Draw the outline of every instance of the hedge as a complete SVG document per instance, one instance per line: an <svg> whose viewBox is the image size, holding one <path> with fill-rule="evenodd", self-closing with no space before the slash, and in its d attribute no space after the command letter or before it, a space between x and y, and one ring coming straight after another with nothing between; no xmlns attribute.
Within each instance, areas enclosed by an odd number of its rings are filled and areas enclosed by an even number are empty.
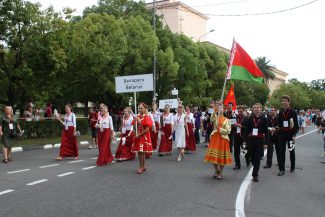
<svg viewBox="0 0 325 217"><path fill-rule="evenodd" d="M28 121L20 120L19 123L22 130L24 130L24 134L23 138L29 139L30 138L51 138L61 136L63 125L57 121L55 120L48 120L42 119L39 121ZM80 135L84 135L88 133L89 129L88 119L87 118L83 118L81 119L77 119L77 131L80 131Z"/></svg>

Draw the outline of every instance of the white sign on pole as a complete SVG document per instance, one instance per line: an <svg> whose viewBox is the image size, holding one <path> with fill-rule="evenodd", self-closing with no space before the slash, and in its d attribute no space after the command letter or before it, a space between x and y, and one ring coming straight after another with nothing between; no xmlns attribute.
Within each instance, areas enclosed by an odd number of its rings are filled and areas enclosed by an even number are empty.
<svg viewBox="0 0 325 217"><path fill-rule="evenodd" d="M138 92L149 91L153 91L153 75L151 74L141 74L143 75L123 76L119 77L115 77L116 93Z"/></svg>
<svg viewBox="0 0 325 217"><path fill-rule="evenodd" d="M172 108L178 108L178 100L176 99L162 99L164 100L159 100L159 109L164 109L165 105L169 105L171 109Z"/></svg>
<svg viewBox="0 0 325 217"><path fill-rule="evenodd" d="M178 95L178 90L174 89L172 91L172 95Z"/></svg>

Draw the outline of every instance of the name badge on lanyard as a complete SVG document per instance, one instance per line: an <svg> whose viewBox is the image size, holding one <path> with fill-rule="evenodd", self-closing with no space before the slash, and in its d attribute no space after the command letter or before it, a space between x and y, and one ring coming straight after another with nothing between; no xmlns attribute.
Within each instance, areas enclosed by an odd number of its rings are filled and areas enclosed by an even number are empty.
<svg viewBox="0 0 325 217"><path fill-rule="evenodd" d="M239 127L237 127L236 133L241 133L241 128Z"/></svg>
<svg viewBox="0 0 325 217"><path fill-rule="evenodd" d="M253 128L252 136L253 134L253 136L257 136L258 134L258 128Z"/></svg>
<svg viewBox="0 0 325 217"><path fill-rule="evenodd" d="M66 117L65 120L65 130L68 130L68 117Z"/></svg>
<svg viewBox="0 0 325 217"><path fill-rule="evenodd" d="M283 121L283 127L289 127L289 125L288 121Z"/></svg>
<svg viewBox="0 0 325 217"><path fill-rule="evenodd" d="M104 122L100 123L100 132L103 132L104 131L103 126L104 128L103 124L104 126Z"/></svg>
<svg viewBox="0 0 325 217"><path fill-rule="evenodd" d="M14 129L14 127L12 123L9 123L9 129L12 130Z"/></svg>

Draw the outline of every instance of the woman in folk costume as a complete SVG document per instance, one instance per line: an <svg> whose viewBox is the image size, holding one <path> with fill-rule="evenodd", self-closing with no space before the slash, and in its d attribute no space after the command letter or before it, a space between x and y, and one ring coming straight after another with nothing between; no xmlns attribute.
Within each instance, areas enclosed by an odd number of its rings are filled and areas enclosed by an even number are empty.
<svg viewBox="0 0 325 217"><path fill-rule="evenodd" d="M115 157L118 161L122 161L131 160L135 159L135 155L131 150L134 137L133 124L132 125L133 120L133 116L130 114L130 110L129 107L126 107L123 112L124 114L122 119L121 134L121 139L118 147L116 151Z"/></svg>
<svg viewBox="0 0 325 217"><path fill-rule="evenodd" d="M194 135L195 126L194 123L194 116L192 112L191 114L190 107L191 106L186 106L186 122L189 133L187 134L186 135L186 151L196 151L196 143Z"/></svg>
<svg viewBox="0 0 325 217"><path fill-rule="evenodd" d="M114 158L112 155L111 150L111 141L113 137L114 139L114 130L112 118L109 114L107 105L103 104L102 104L100 108L101 115L98 120L98 124L96 126L98 129L97 133L98 132L97 136L98 140L98 148L99 152L96 164L99 167L106 165L109 163L113 163L112 162Z"/></svg>
<svg viewBox="0 0 325 217"><path fill-rule="evenodd" d="M232 161L229 144L229 139L228 135L230 134L231 130L231 125L229 121L223 114L224 109L220 101L214 112L211 117L211 121L213 121L214 125L214 129L210 136L210 140L206 154L204 160L213 164L215 171L213 178L220 180L223 178L222 173L225 165L231 165Z"/></svg>
<svg viewBox="0 0 325 217"><path fill-rule="evenodd" d="M66 114L64 118L64 121L62 121L59 115L56 115L56 119L64 126L63 133L62 131L61 143L59 155L54 159L56 160L62 160L62 158L69 157L73 157L76 161L78 158L78 146L76 128L76 115L72 112L72 108L71 104L67 104L65 107Z"/></svg>
<svg viewBox="0 0 325 217"><path fill-rule="evenodd" d="M132 148L132 151L138 153L139 163L139 168L137 172L137 174L141 174L146 171L145 156L146 153L151 153L152 151L152 146L150 134L150 131L149 131L153 124L153 122L149 115L147 111L147 105L141 102L138 106L139 115L135 116L133 121L134 125L135 125L136 133Z"/></svg>
<svg viewBox="0 0 325 217"><path fill-rule="evenodd" d="M151 113L154 123L153 127L151 128L150 132L152 143L153 150L155 150L157 149L158 141L158 131L160 130L160 126L161 114L158 110L157 112L157 106L156 102L153 102L152 105L152 111Z"/></svg>
<svg viewBox="0 0 325 217"><path fill-rule="evenodd" d="M185 136L189 134L189 130L187 125L186 122L186 114L184 113L184 109L183 105L179 105L177 110L176 119L176 120L174 124L175 134L175 142L177 149L178 147L179 155L177 161L180 162L183 158L184 160L184 150L186 146L186 140Z"/></svg>
<svg viewBox="0 0 325 217"><path fill-rule="evenodd" d="M163 125L161 129L161 140L158 152L159 152L159 156L163 156L165 154L171 154L172 150L172 140L173 130L174 118L172 114L170 112L170 107L169 105L165 105L165 110L162 116L162 121Z"/></svg>

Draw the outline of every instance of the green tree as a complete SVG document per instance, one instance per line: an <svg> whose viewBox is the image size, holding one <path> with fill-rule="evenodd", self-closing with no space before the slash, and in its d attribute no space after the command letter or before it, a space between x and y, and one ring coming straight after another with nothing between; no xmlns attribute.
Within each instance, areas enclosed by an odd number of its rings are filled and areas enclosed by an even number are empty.
<svg viewBox="0 0 325 217"><path fill-rule="evenodd" d="M266 81L275 79L275 76L273 72L272 73L272 68L274 68L274 67L270 65L270 60L267 60L266 57L257 57L255 60L255 62L258 67L264 75L264 76L266 80Z"/></svg>
<svg viewBox="0 0 325 217"><path fill-rule="evenodd" d="M317 90L318 91L325 91L325 79L318 79L316 80L312 80L309 85L310 88L313 89Z"/></svg>
<svg viewBox="0 0 325 217"><path fill-rule="evenodd" d="M253 82L249 82L236 80L234 81L235 87L235 93L237 105L244 105L250 108L253 104L258 102L264 105L267 102L269 94L269 89L266 84L261 83L263 84Z"/></svg>
<svg viewBox="0 0 325 217"><path fill-rule="evenodd" d="M275 90L271 97L270 104L277 107L281 107L281 97L284 95L289 95L291 98L291 107L292 107L296 109L305 109L310 108L311 103L311 99L309 97L308 93L308 89L306 89L301 85L293 83L289 83L287 84L283 84L278 88L280 89Z"/></svg>

